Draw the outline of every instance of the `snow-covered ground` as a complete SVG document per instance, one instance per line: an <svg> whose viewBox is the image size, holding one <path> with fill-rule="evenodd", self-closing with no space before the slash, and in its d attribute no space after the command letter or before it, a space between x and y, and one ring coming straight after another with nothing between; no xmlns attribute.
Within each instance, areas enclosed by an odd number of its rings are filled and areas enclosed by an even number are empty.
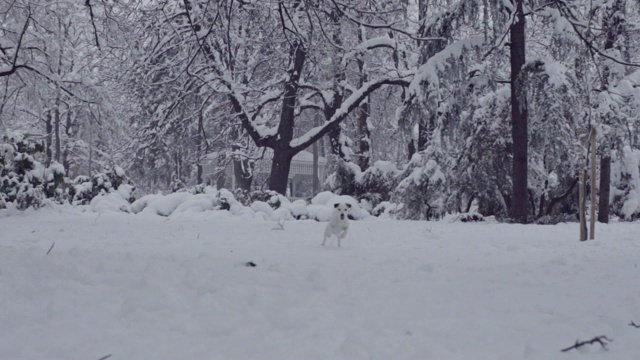
<svg viewBox="0 0 640 360"><path fill-rule="evenodd" d="M342 248L320 246L324 223L309 221L288 221L280 231L275 222L220 215L216 212L187 213L167 218L149 214L83 213L48 208L22 213L0 213L0 359L99 359L111 353L110 360L167 359L640 359L640 330L628 325L632 321L640 325L640 224L631 222L597 226L597 241L578 242L577 225L529 226L488 223L412 222L374 219L353 222ZM583 351L560 352L578 339L588 340L602 334L613 340L606 352L599 345L585 346Z"/></svg>

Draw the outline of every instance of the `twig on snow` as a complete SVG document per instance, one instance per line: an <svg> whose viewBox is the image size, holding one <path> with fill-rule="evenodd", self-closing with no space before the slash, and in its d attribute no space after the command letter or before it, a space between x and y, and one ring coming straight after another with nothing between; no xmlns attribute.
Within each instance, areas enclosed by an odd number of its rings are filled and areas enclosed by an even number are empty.
<svg viewBox="0 0 640 360"><path fill-rule="evenodd" d="M55 244L55 242L53 242L51 246L47 252L46 255L50 255L49 254L52 250Z"/></svg>
<svg viewBox="0 0 640 360"><path fill-rule="evenodd" d="M637 328L640 328L640 325L635 324L632 320L629 325L630 326Z"/></svg>
<svg viewBox="0 0 640 360"><path fill-rule="evenodd" d="M562 352L566 352L573 349L577 349L582 346L589 344L599 343L603 349L608 350L606 344L607 346L607 342L611 342L614 341L610 339L603 335L604 336L598 336L590 340L581 342L578 340L576 340L576 343L572 346L561 350Z"/></svg>

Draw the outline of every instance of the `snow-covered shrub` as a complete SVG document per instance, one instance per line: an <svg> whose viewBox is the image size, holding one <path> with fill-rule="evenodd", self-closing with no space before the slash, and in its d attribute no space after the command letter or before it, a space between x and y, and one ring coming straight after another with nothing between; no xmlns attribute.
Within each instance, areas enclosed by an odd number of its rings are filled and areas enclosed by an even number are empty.
<svg viewBox="0 0 640 360"><path fill-rule="evenodd" d="M398 176L399 172L394 163L387 161L377 161L369 168L363 172L356 182L356 197L361 200L367 200L373 208L383 201L388 201L392 193L398 184Z"/></svg>
<svg viewBox="0 0 640 360"><path fill-rule="evenodd" d="M272 190L257 190L249 191L242 189L238 188L233 191L233 195L238 202L245 206L251 206L253 202L259 201L268 203L273 209L279 208L281 203L280 199L285 197Z"/></svg>
<svg viewBox="0 0 640 360"><path fill-rule="evenodd" d="M105 194L105 193L100 194L92 199L89 204L92 211L101 213L106 212L122 212L131 213L131 206L129 202L120 194L115 192Z"/></svg>
<svg viewBox="0 0 640 360"><path fill-rule="evenodd" d="M402 179L397 188L395 195L397 202L403 204L402 208L397 212L402 218L416 220L439 218L445 213L445 200L447 196L447 180L440 166L434 159L430 159L417 152L412 158L411 161L401 175Z"/></svg>
<svg viewBox="0 0 640 360"><path fill-rule="evenodd" d="M476 212L470 212L466 213L459 214L457 220L464 223L469 222L481 222L485 221L484 217L480 214Z"/></svg>
<svg viewBox="0 0 640 360"><path fill-rule="evenodd" d="M612 212L622 219L632 221L640 218L640 150L625 146L618 161L613 163L611 172L612 180L611 182L612 186L611 192L612 202Z"/></svg>
<svg viewBox="0 0 640 360"><path fill-rule="evenodd" d="M338 159L333 166L335 170L332 174L330 174L325 182L324 188L335 194L348 195L353 196L359 200L367 202L372 209L381 202L389 200L392 193L398 184L398 176L400 172L392 162L386 161L378 161L365 171L361 172L359 166L354 163Z"/></svg>
<svg viewBox="0 0 640 360"><path fill-rule="evenodd" d="M390 216L394 215L397 211L398 209L398 205L390 202L388 201L384 201L380 203L375 207L374 207L371 213L372 215L377 217L384 216Z"/></svg>
<svg viewBox="0 0 640 360"><path fill-rule="evenodd" d="M113 192L119 191L130 204L135 200L133 195L134 187L132 182L127 176L122 168L118 166L115 166L110 169L106 169L102 172L93 174L91 177L81 175L75 178L72 184L68 187L67 192L69 200L73 205L85 205L90 203L93 198L100 194L107 194Z"/></svg>
<svg viewBox="0 0 640 360"><path fill-rule="evenodd" d="M326 178L324 187L328 190L335 194L356 196L358 189L358 180L362 174L357 164L339 159L334 163L335 171Z"/></svg>
<svg viewBox="0 0 640 360"><path fill-rule="evenodd" d="M29 207L39 208L45 198L53 198L60 202L62 195L59 187L64 181L64 168L59 164L54 162L46 168L36 157L44 151L44 146L42 142L33 140L19 133L6 134L0 143L0 198L2 203L9 202L15 202L16 208L23 210Z"/></svg>
<svg viewBox="0 0 640 360"><path fill-rule="evenodd" d="M561 223L579 222L579 218L577 214L560 213L556 214L550 215L545 215L537 219L536 219L535 223L541 225L555 225Z"/></svg>

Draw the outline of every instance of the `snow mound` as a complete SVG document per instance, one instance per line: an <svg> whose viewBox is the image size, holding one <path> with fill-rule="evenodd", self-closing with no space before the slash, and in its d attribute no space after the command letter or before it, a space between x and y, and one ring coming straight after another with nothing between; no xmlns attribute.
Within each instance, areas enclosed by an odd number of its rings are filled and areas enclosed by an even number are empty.
<svg viewBox="0 0 640 360"><path fill-rule="evenodd" d="M93 198L89 205L91 210L91 211L100 213L109 212L124 212L129 213L132 211L129 203L119 193L115 192L116 193L100 194Z"/></svg>
<svg viewBox="0 0 640 360"><path fill-rule="evenodd" d="M329 191L319 192L311 201L311 204L318 205L327 205L327 204L330 200L336 196L337 195Z"/></svg>
<svg viewBox="0 0 640 360"><path fill-rule="evenodd" d="M172 214L174 210L188 199L188 198L193 196L192 194L184 192L174 193L163 196L152 195L151 194L152 198L148 199L145 208L140 212L145 213L149 213L156 214L162 216L168 216ZM144 196L140 201L145 198Z"/></svg>
<svg viewBox="0 0 640 360"><path fill-rule="evenodd" d="M215 205L217 201L217 196L210 194L198 194L190 196L175 209L172 214L188 212L201 212L214 210Z"/></svg>

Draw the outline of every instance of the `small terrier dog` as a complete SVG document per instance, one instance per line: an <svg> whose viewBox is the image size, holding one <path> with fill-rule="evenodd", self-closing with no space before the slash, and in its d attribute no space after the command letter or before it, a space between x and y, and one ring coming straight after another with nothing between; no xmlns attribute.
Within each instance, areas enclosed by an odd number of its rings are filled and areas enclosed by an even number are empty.
<svg viewBox="0 0 640 360"><path fill-rule="evenodd" d="M338 242L338 247L341 247L341 241L347 234L349 223L348 214L351 208L351 204L345 203L335 203L333 213L330 220L325 229L324 235L324 239L321 246L324 246L328 238L335 234Z"/></svg>

